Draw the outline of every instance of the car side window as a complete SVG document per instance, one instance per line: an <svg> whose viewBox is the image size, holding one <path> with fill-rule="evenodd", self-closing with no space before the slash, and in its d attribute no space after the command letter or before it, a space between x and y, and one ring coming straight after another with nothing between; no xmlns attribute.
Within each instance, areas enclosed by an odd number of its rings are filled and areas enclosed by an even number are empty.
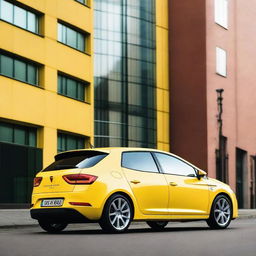
<svg viewBox="0 0 256 256"><path fill-rule="evenodd" d="M155 153L155 155L164 173L169 174L187 176L196 176L194 168L181 160L180 160L177 158L166 154L160 153Z"/></svg>
<svg viewBox="0 0 256 256"><path fill-rule="evenodd" d="M150 152L124 152L122 155L122 167L129 168L127 169L132 169L141 171L157 173L159 172L155 162Z"/></svg>

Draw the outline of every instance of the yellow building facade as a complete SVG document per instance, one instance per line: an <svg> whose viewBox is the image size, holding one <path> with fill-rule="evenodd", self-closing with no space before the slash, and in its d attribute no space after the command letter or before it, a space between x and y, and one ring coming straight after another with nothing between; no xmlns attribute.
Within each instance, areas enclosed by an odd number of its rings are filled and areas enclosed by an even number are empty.
<svg viewBox="0 0 256 256"><path fill-rule="evenodd" d="M22 14L22 10L28 11L37 15L38 29L38 34L27 30L9 20L4 20L5 17L1 18L0 25L1 36L0 39L0 48L8 55L13 53L16 59L35 62L38 67L38 84L35 86L15 78L4 75L0 76L0 93L1 97L0 106L0 116L3 122L8 122L15 123L27 126L32 126L37 128L37 147L43 148L43 166L47 165L53 160L53 156L57 153L57 137L58 131L80 136L85 138L85 143L93 139L93 60L92 55L93 45L92 41L93 35L93 9L76 1L66 0L25 0L21 1L1 1L2 12L7 12L6 8L10 8L9 4L13 4ZM62 73L68 77L72 77L76 81L80 81L84 82L86 98L85 102L58 93L58 74ZM59 41L58 34L58 24L62 23L75 31L79 31L82 35L86 35L85 42L88 46L84 51L76 49Z"/></svg>
<svg viewBox="0 0 256 256"><path fill-rule="evenodd" d="M156 94L157 110L157 148L161 150L170 151L170 124L169 126L170 118L170 106L169 101L170 97L169 76L169 39L168 16L168 0L157 0L156 3L156 80L157 90Z"/></svg>
<svg viewBox="0 0 256 256"><path fill-rule="evenodd" d="M94 0L0 0L0 108L0 157L5 160L0 161L1 172L12 173L5 183L0 184L6 191L10 188L8 197L0 198L0 204L19 203L28 202L30 197L32 181L35 172L51 163L55 154L58 152L75 148L84 148L94 143L94 70L93 66L94 56ZM168 59L168 0L155 0L156 14L156 123L157 131L156 144L158 149L169 151L170 147L169 134L169 89L168 72L169 68ZM10 161L14 162L13 166L9 166ZM19 168L23 173L18 173Z"/></svg>

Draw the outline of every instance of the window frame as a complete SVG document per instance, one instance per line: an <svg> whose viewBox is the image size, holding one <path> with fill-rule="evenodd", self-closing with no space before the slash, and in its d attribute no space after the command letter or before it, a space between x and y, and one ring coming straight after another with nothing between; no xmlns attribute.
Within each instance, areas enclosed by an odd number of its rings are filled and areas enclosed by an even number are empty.
<svg viewBox="0 0 256 256"><path fill-rule="evenodd" d="M229 1L227 0L215 0L214 3L214 20L216 24L227 30L228 30L229 12ZM224 17L223 14L223 13L224 13ZM225 6L225 10L224 8Z"/></svg>
<svg viewBox="0 0 256 256"><path fill-rule="evenodd" d="M71 99L76 100L80 102L90 104L90 82L85 81L78 78L62 72L58 71L57 74L57 93L58 95L66 97ZM59 92L59 77L65 78L68 79L73 80L77 83L81 83L84 88L84 100L81 100L77 98L69 96L70 95L63 94ZM78 89L79 88L75 89L78 90Z"/></svg>
<svg viewBox="0 0 256 256"><path fill-rule="evenodd" d="M228 59L227 52L226 50L218 46L216 46L215 51L216 61L215 65L216 63L216 74L225 78L227 77L227 72L228 74L227 69L228 68L227 66L228 62L227 64ZM222 66L223 62L222 64L223 59L225 62L224 66L225 70L223 73L222 70L221 71L223 64ZM224 59L221 58L224 57Z"/></svg>
<svg viewBox="0 0 256 256"><path fill-rule="evenodd" d="M11 137L11 141L6 141L0 140L0 142L5 143L7 143L22 146L34 148L38 148L38 127L32 126L30 126L13 122L4 121L0 120L0 128L2 125L9 128L11 133L12 133ZM24 139L25 143L17 143L15 137L17 130L21 130L25 133L24 135ZM35 141L34 145L30 145L32 144L30 140L31 140L31 137L30 137L32 134L35 135Z"/></svg>
<svg viewBox="0 0 256 256"><path fill-rule="evenodd" d="M57 42L62 44L73 49L85 54L90 55L91 55L90 50L90 42L91 34L73 25L62 20L58 19L57 22ZM70 45L59 40L60 35L59 32L61 32L61 38L63 35L63 30L59 31L59 25L63 26L76 32L82 35L84 40L84 49L82 50L79 49ZM76 35L76 44L78 44L78 35ZM67 31L65 36L66 40L65 40L67 43Z"/></svg>
<svg viewBox="0 0 256 256"><path fill-rule="evenodd" d="M91 8L91 5L90 0L85 0L87 3L88 4L84 3L83 3L78 0L73 0L76 2L86 7Z"/></svg>
<svg viewBox="0 0 256 256"><path fill-rule="evenodd" d="M88 137L78 134L66 132L67 131L57 130L57 150L58 154L62 153L63 152L72 150L76 150L79 148L71 149L66 149L59 151L60 147L59 149L59 137L60 139L59 135L65 136L65 147L67 147L67 137L71 137L76 138L83 139L83 148L87 147L86 146L87 140ZM78 142L79 141L76 141L76 145Z"/></svg>
<svg viewBox="0 0 256 256"><path fill-rule="evenodd" d="M196 178L197 176L197 169L193 166L184 161L184 160L172 155L166 153L160 152L153 152L154 157L162 174L167 175L172 175L184 177L191 178ZM162 166L161 165L161 164L156 155L157 154L161 154L166 155L170 157L172 157L182 162L190 167L194 170L194 175L196 176L191 176L179 174L165 173Z"/></svg>
<svg viewBox="0 0 256 256"><path fill-rule="evenodd" d="M150 173L158 174L162 174L161 169L159 167L158 163L157 163L155 158L153 154L153 152L149 151L123 151L121 155L121 164L120 164L122 168L126 168L127 169L141 172ZM149 153L151 156L154 162L158 172L153 172L141 170L135 169L134 168L130 168L123 166L123 154L125 154L126 153Z"/></svg>
<svg viewBox="0 0 256 256"><path fill-rule="evenodd" d="M12 5L12 21L8 21L1 18L1 14L0 17L0 21L6 22L7 23L11 25L38 36L43 37L41 26L41 20L44 15L45 14L41 12L22 3L16 1L8 0L3 0L5 1ZM26 27L18 26L20 25L15 24L15 14L14 16L15 11L14 8L17 7L23 9L26 13ZM28 14L30 13L35 15L35 32L28 29L29 27L28 23L29 19ZM0 9L1 7L1 0L0 1Z"/></svg>
<svg viewBox="0 0 256 256"><path fill-rule="evenodd" d="M42 88L42 86L40 84L40 69L42 69L43 65L30 59L28 59L22 56L9 52L2 50L0 50L0 76L3 76L20 82L34 86L38 88ZM1 56L3 56L8 57L12 59L12 76L11 76L1 73ZM14 76L15 72L15 60L25 63L26 67L25 72L26 79L24 80L18 79L18 78ZM36 82L34 83L29 82L28 75L28 67L31 66L35 67L35 74Z"/></svg>

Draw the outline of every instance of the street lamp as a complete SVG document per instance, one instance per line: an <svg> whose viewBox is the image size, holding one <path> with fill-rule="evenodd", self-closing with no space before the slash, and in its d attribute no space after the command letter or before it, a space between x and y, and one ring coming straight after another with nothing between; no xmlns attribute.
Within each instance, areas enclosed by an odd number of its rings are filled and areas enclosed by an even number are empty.
<svg viewBox="0 0 256 256"><path fill-rule="evenodd" d="M218 112L217 121L218 119L219 131L219 144L221 139L220 138L222 135L222 129L223 123L222 119L223 107L222 101L223 101L222 93L224 92L224 89L220 88L222 89L216 89L217 95Z"/></svg>
<svg viewBox="0 0 256 256"><path fill-rule="evenodd" d="M218 128L218 133L219 145L217 150L216 151L216 175L218 179L224 182L228 183L228 163L227 144L227 139L223 134L222 127L223 129L223 122L222 118L223 110L223 97L222 95L224 91L225 90L221 88L216 90L217 94L218 116L217 114Z"/></svg>

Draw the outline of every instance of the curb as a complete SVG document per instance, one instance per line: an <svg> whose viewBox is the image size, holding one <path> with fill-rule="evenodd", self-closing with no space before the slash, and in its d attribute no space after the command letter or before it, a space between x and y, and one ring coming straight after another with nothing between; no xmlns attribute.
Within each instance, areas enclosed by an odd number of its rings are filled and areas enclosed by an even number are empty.
<svg viewBox="0 0 256 256"><path fill-rule="evenodd" d="M22 225L22 224L4 225L0 225L0 230L7 229L20 229L24 228L39 227L39 224L35 223L33 224L26 224ZM250 219L256 219L256 215L247 215L245 214L240 216L235 220ZM146 222L137 221L139 222L133 222L133 225L142 225ZM89 224L87 223L81 223L84 224Z"/></svg>

